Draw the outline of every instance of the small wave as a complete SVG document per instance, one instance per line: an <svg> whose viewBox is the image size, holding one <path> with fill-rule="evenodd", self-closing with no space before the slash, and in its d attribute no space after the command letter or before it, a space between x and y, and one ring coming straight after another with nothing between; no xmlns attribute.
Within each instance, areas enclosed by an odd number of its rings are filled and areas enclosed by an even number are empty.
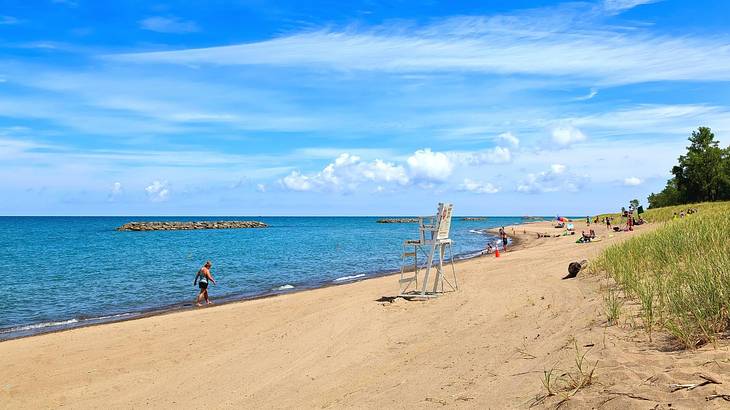
<svg viewBox="0 0 730 410"><path fill-rule="evenodd" d="M294 286L289 284L285 284L285 285L280 286L276 288L273 289L275 290L279 290L279 291L283 290L287 290L294 289Z"/></svg>
<svg viewBox="0 0 730 410"><path fill-rule="evenodd" d="M82 322L92 322L103 321L111 319L115 319L127 316L134 316L134 313L124 313L97 317L89 317L75 318L63 321L45 322L19 326L5 329L0 329L0 334L4 334L31 331L51 327L59 327L76 324Z"/></svg>
<svg viewBox="0 0 730 410"><path fill-rule="evenodd" d="M363 277L366 275L364 274L356 274L358 275L347 276L341 277L334 280L334 282L338 282L352 280Z"/></svg>
<svg viewBox="0 0 730 410"><path fill-rule="evenodd" d="M80 322L76 318L64 321L52 322L45 322L34 324L26 325L5 329L1 329L0 333L9 333L26 331L43 328L56 326L60 326L72 324Z"/></svg>
<svg viewBox="0 0 730 410"><path fill-rule="evenodd" d="M470 229L469 232L471 233L483 235L489 234L489 232L485 229Z"/></svg>

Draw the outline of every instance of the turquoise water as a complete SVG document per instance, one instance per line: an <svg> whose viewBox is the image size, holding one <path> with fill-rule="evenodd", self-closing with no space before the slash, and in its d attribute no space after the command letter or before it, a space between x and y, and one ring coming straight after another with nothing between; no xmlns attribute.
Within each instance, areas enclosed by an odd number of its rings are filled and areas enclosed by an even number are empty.
<svg viewBox="0 0 730 410"><path fill-rule="evenodd" d="M192 283L197 270L207 259L213 262L212 272L218 283L209 290L212 299L218 301L240 299L348 282L399 269L402 240L417 237L417 224L378 224L375 217L55 217L0 217L0 254L6 291L0 301L0 339L134 316L152 311L189 306L198 292ZM270 228L256 229L140 232L116 232L115 228L127 222L146 220L259 220L269 224ZM523 222L520 217L494 217L484 221L462 221L455 216L452 226L454 253L460 257L466 257L485 248L487 241L496 239L484 229Z"/></svg>

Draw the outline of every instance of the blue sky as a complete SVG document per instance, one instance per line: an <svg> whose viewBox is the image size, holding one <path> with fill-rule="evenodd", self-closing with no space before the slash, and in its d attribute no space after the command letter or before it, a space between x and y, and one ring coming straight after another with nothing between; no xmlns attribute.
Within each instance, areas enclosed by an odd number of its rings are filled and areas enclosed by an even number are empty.
<svg viewBox="0 0 730 410"><path fill-rule="evenodd" d="M4 1L0 12L0 215L369 215L430 213L438 201L454 201L457 214L515 215L534 214L585 214L612 210L662 188L692 129L709 125L725 146L730 142L730 34L727 28L730 5L727 1L615 0L576 2L528 1L331 1L293 2L255 1L101 2L86 0Z"/></svg>

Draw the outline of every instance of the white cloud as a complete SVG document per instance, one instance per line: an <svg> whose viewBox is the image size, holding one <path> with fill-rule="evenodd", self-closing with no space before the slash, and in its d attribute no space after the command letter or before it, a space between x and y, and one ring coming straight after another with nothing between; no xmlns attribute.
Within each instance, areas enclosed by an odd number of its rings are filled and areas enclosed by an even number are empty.
<svg viewBox="0 0 730 410"><path fill-rule="evenodd" d="M446 154L439 152L434 152L427 148L416 151L412 156L410 156L407 160L411 175L416 179L428 181L445 181L451 174L454 167L449 158Z"/></svg>
<svg viewBox="0 0 730 410"><path fill-rule="evenodd" d="M311 191L314 187L310 177L303 175L298 171L293 171L281 180L282 185L288 189L296 191Z"/></svg>
<svg viewBox="0 0 730 410"><path fill-rule="evenodd" d="M467 178L465 178L463 182L459 187L459 190L467 191L480 194L491 194L499 192L499 188L488 182L477 181Z"/></svg>
<svg viewBox="0 0 730 410"><path fill-rule="evenodd" d="M112 185L111 189L107 198L108 201L113 201L119 196L123 194L123 187L121 183L119 182L114 182Z"/></svg>
<svg viewBox="0 0 730 410"><path fill-rule="evenodd" d="M662 0L604 0L603 4L605 9L610 12L619 12L627 10L638 6L657 2Z"/></svg>
<svg viewBox="0 0 730 410"><path fill-rule="evenodd" d="M191 21L182 20L176 17L170 17L154 16L141 20L139 24L141 28L146 30L164 33L178 34L195 32L199 31L199 28L195 22Z"/></svg>
<svg viewBox="0 0 730 410"><path fill-rule="evenodd" d="M582 131L575 127L569 125L565 126L559 126L554 128L551 133L553 142L559 145L564 146L570 145L574 143L581 142L586 140L586 136Z"/></svg>
<svg viewBox="0 0 730 410"><path fill-rule="evenodd" d="M512 158L509 148L498 146L490 149L472 152L452 152L448 153L448 156L458 163L463 165L472 166L487 164L501 164L510 162Z"/></svg>
<svg viewBox="0 0 730 410"><path fill-rule="evenodd" d="M529 173L517 187L517 191L527 193L540 193L564 191L575 192L582 186L587 179L587 176L580 176L567 172L567 167L562 164L552 164L549 170L538 173Z"/></svg>
<svg viewBox="0 0 730 410"><path fill-rule="evenodd" d="M591 88L588 94L586 95L575 98L575 100L581 101L588 100L593 98L598 94L598 90L595 88Z"/></svg>
<svg viewBox="0 0 730 410"><path fill-rule="evenodd" d="M145 188L148 198L153 202L162 202L166 201L169 197L170 192L167 181L161 182L155 179L150 185Z"/></svg>
<svg viewBox="0 0 730 410"><path fill-rule="evenodd" d="M633 177L631 177L625 178L623 182L625 186L636 186L640 185L643 181L640 178L631 176Z"/></svg>
<svg viewBox="0 0 730 410"><path fill-rule="evenodd" d="M495 138L499 141L503 141L512 146L513 147L518 147L520 142L518 138L511 132L506 132L501 134L500 134Z"/></svg>
<svg viewBox="0 0 730 410"><path fill-rule="evenodd" d="M403 185L409 183L409 178L405 170L402 166L383 161L378 159L371 162L362 161L360 157L343 153L321 171L315 174L309 175L302 174L298 171L293 171L288 175L280 180L281 185L289 190L300 191L352 191L356 189L363 183L369 182L380 183L393 183Z"/></svg>
<svg viewBox="0 0 730 410"><path fill-rule="evenodd" d="M595 9L585 4L570 8L564 7L550 16L551 9L544 9L541 13L450 18L422 28L390 26L358 31L352 28L337 31L327 30L300 33L252 43L204 48L116 55L109 58L135 62L184 64L297 66L309 69L356 70L412 73L473 72L497 74L520 74L560 77L570 76L597 84L627 84L652 81L679 81L683 80L730 81L730 50L727 37L713 37L656 35L637 26L633 30L600 24ZM611 11L625 10L639 1L607 3ZM713 64L706 64L706 55L713 55Z"/></svg>
<svg viewBox="0 0 730 410"><path fill-rule="evenodd" d="M267 188L265 184L262 184L260 183L256 185L256 190L259 192L263 193L267 191Z"/></svg>

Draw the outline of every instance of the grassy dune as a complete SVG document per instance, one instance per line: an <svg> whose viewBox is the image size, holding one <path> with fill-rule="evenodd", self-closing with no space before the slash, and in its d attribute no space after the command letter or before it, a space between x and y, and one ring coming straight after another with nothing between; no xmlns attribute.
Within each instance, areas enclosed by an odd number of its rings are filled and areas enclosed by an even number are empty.
<svg viewBox="0 0 730 410"><path fill-rule="evenodd" d="M594 271L603 271L615 280L619 288L610 290L606 302L609 316L620 316L620 303L614 294L622 291L624 295L639 302L639 315L650 338L655 329L668 330L684 347L693 348L709 342L714 342L719 335L730 330L730 202L719 202L678 206L648 210L644 215L647 220L666 223L654 231L641 235L609 248L592 264ZM698 209L698 213L676 220L672 218L674 212L685 210L689 207ZM615 322L618 318L614 317L609 320Z"/></svg>
<svg viewBox="0 0 730 410"><path fill-rule="evenodd" d="M708 202L673 206L650 209L646 210L642 215L643 218L650 222L664 222L672 220L673 214L677 212L677 214L690 208L696 209L703 213L726 212L730 212L730 201L726 201L724 202ZM607 213L598 215L599 220L607 216L613 217L618 221L621 217L621 213Z"/></svg>

